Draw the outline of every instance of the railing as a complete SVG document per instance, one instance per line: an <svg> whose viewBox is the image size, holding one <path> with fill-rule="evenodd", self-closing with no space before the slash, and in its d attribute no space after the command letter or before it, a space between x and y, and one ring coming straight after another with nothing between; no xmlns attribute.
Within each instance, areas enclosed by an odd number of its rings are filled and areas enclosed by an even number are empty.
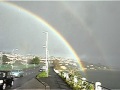
<svg viewBox="0 0 120 90"><path fill-rule="evenodd" d="M102 90L112 90L108 88L100 85L98 86L102 88Z"/></svg>
<svg viewBox="0 0 120 90"><path fill-rule="evenodd" d="M106 87L102 86L100 82L96 82L94 83L87 80L82 80L84 79L80 78L81 80L94 85L94 90L112 90Z"/></svg>
<svg viewBox="0 0 120 90"><path fill-rule="evenodd" d="M72 76L68 73L64 72L61 72L63 73L56 71L58 70L53 70L60 75L69 85L70 83L70 87L74 88L76 90L83 90L81 89L88 90L112 90L108 88L101 85L101 82L94 82L96 83L88 81L86 78L82 78L75 76L70 77Z"/></svg>

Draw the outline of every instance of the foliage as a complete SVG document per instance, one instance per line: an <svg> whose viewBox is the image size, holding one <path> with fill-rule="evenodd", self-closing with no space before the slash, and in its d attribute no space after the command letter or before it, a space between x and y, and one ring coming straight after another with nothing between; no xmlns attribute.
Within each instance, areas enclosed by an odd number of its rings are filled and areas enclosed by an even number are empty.
<svg viewBox="0 0 120 90"><path fill-rule="evenodd" d="M53 61L54 68L55 67L59 66L59 59L58 61L57 59Z"/></svg>
<svg viewBox="0 0 120 90"><path fill-rule="evenodd" d="M44 71L42 72L40 72L37 76L36 78L47 77L47 73Z"/></svg>
<svg viewBox="0 0 120 90"><path fill-rule="evenodd" d="M53 63L54 69L59 70L61 70L60 64L59 63L60 61L56 59L56 60L53 61Z"/></svg>
<svg viewBox="0 0 120 90"><path fill-rule="evenodd" d="M10 62L10 58L9 60L6 55L3 55L2 58L3 62L2 60L2 64L7 64L7 62Z"/></svg>
<svg viewBox="0 0 120 90"><path fill-rule="evenodd" d="M0 70L11 70L11 65L7 64L2 64L4 65L0 65Z"/></svg>
<svg viewBox="0 0 120 90"><path fill-rule="evenodd" d="M22 65L21 61L16 60L14 64L15 65Z"/></svg>
<svg viewBox="0 0 120 90"><path fill-rule="evenodd" d="M5 65L0 65L0 70L12 70L12 68L10 64L3 64ZM13 69L26 69L26 65L16 65L18 66L14 65ZM27 68L31 68L38 67L40 65L35 65L34 67L34 64L29 64L28 63Z"/></svg>
<svg viewBox="0 0 120 90"><path fill-rule="evenodd" d="M36 57L31 60L31 64L40 64L40 59L37 57Z"/></svg>
<svg viewBox="0 0 120 90"><path fill-rule="evenodd" d="M71 73L69 73L69 80L65 80L67 79L65 77L64 79L63 72L62 72L59 74L62 79L74 90L94 90L94 85L88 82L84 82L82 85L82 80L80 79L79 78L77 83L74 83L74 74L76 76L77 73L77 75L78 76L82 77L81 76L80 74L76 72L76 73L76 74Z"/></svg>
<svg viewBox="0 0 120 90"><path fill-rule="evenodd" d="M32 64L32 60L34 59L27 59L27 64Z"/></svg>

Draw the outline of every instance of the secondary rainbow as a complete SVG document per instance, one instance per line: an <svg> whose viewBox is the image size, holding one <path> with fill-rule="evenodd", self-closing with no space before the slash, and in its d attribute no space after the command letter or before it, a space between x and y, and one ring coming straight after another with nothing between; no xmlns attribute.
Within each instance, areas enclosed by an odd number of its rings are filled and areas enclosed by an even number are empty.
<svg viewBox="0 0 120 90"><path fill-rule="evenodd" d="M29 15L41 23L47 27L52 31L59 37L69 50L70 52L71 50L71 52L76 59L79 64L79 66L82 72L83 71L84 73L84 68L82 64L80 59L73 48L71 46L61 34L49 24L39 16L38 16L31 12L27 10L12 3L5 2L3 3L13 8L15 8L21 11L22 12L23 12Z"/></svg>

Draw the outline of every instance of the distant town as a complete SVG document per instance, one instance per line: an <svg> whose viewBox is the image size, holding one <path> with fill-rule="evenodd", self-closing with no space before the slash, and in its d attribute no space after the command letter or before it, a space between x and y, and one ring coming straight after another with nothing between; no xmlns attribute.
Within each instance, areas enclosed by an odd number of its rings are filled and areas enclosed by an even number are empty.
<svg viewBox="0 0 120 90"><path fill-rule="evenodd" d="M0 52L0 64L4 63L3 62L3 60L2 60L4 56L7 57L8 61L7 59L5 63L10 64L17 63L15 62L22 64L24 64L25 65L30 63L30 59L31 60L36 57L35 55L30 55L30 54L25 56L23 55L4 52ZM70 67L74 67L71 69L75 68L79 68L79 66L76 60L72 59L65 58L61 57L57 57L51 56L48 58L48 62L52 64L57 60L58 67L60 67L60 69L65 69L63 70L67 69L65 70L72 68ZM87 70L109 70L111 69L107 66L103 65L99 63L97 64L93 64L85 61L81 61L81 63L82 63L84 68L82 69ZM39 56L37 56L40 60L40 63L45 63L45 57ZM76 69L79 70L81 69Z"/></svg>

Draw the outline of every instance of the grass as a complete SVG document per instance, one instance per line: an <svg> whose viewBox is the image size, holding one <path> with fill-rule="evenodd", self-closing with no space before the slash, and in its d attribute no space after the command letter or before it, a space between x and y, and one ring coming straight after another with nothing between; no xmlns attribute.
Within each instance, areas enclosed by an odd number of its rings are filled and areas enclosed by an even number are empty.
<svg viewBox="0 0 120 90"><path fill-rule="evenodd" d="M0 65L0 70L11 70L11 65Z"/></svg>
<svg viewBox="0 0 120 90"><path fill-rule="evenodd" d="M39 65L29 64L27 66L25 65L14 65L13 70L16 69L20 69L33 68L38 66ZM5 65L0 65L0 70L12 70L12 68L11 64L3 64Z"/></svg>
<svg viewBox="0 0 120 90"><path fill-rule="evenodd" d="M47 77L48 77L46 72L44 71L42 72L40 72L37 76L36 78Z"/></svg>

